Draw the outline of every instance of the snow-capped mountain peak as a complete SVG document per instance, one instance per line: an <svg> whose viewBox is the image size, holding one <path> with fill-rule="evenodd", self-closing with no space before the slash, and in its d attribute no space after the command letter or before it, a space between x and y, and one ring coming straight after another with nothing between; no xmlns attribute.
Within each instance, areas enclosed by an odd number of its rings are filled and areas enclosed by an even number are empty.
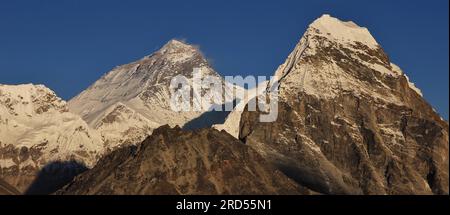
<svg viewBox="0 0 450 215"><path fill-rule="evenodd" d="M449 194L448 175L449 156L448 125L421 96L421 92L408 79L398 66L392 63L387 55L366 28L360 27L352 22L343 22L328 15L324 15L312 23L284 63L280 65L276 73L278 84L272 80L267 89L279 89L278 117L276 122L266 123L258 121L258 114L246 110L241 114L239 126L239 138L299 183L321 193L336 194Z"/></svg>
<svg viewBox="0 0 450 215"><path fill-rule="evenodd" d="M182 126L186 123L201 115L203 111L174 112L170 107L171 91L169 87L172 79L181 74L192 82L195 68L204 76L208 75L224 80L208 63L198 47L176 40L170 40L156 52L137 61L115 68L97 81L90 87L68 102L70 110L82 116L92 128L99 130L108 146L113 148L124 143L139 142L151 133L153 129L165 124ZM212 92L217 97L228 97L220 92ZM115 121L104 117L117 116ZM195 99L193 103L199 103Z"/></svg>
<svg viewBox="0 0 450 215"><path fill-rule="evenodd" d="M401 103L401 99L391 93L398 88L398 83L395 79L405 79L411 88L420 94L413 84L409 82L403 72L391 62L388 56L365 27L361 27L351 21L347 22L342 21L329 15L323 15L311 24L283 65L280 65L275 74L280 84L280 93L283 98L299 91L322 98L332 98L344 92L351 92L356 95L365 95L394 103ZM274 85L272 81L269 86Z"/></svg>
<svg viewBox="0 0 450 215"><path fill-rule="evenodd" d="M180 51L193 50L197 50L194 46L182 41L175 39L170 39L160 50L160 52L175 51Z"/></svg>
<svg viewBox="0 0 450 215"><path fill-rule="evenodd" d="M344 43L353 43L358 42L366 45L371 48L377 48L378 44L371 34L367 28L358 26L357 24L351 21L342 21L327 14L324 14L319 18L314 21L309 27L315 33L319 33L332 41L338 41Z"/></svg>
<svg viewBox="0 0 450 215"><path fill-rule="evenodd" d="M168 42L159 50L154 54L146 57L149 58L155 55L155 54L159 55L166 60L175 63L186 61L192 58L198 57L201 53L197 47L175 39L173 39Z"/></svg>
<svg viewBox="0 0 450 215"><path fill-rule="evenodd" d="M42 85L24 84L22 85L0 85L0 102L6 106L12 114L16 115L24 114L28 116L31 116L44 113L45 112L50 111L67 112L68 110L65 101L57 97L55 93L49 89Z"/></svg>
<svg viewBox="0 0 450 215"><path fill-rule="evenodd" d="M22 192L33 181L37 172L43 167L51 162L62 161L76 161L88 167L92 167L103 152L103 143L97 132L93 130L77 115L69 112L66 102L60 98L51 90L42 85L37 85L27 84L25 85L0 85L0 176L11 184L18 187Z"/></svg>

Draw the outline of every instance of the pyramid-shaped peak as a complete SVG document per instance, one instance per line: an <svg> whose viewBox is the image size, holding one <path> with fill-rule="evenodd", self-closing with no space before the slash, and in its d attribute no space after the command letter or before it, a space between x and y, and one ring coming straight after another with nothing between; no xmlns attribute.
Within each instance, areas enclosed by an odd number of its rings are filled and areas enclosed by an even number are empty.
<svg viewBox="0 0 450 215"><path fill-rule="evenodd" d="M202 61L206 61L206 59L204 59L203 55L199 49L198 46L186 43L186 42L174 39L168 41L164 46L155 53L145 57L144 59L150 58L156 54L159 56L164 56L162 57L169 61L175 63L183 62L190 59L196 59L200 58Z"/></svg>
<svg viewBox="0 0 450 215"><path fill-rule="evenodd" d="M340 19L333 17L328 14L324 14L313 22L309 27L311 30L311 28L316 32L334 41L349 43L354 42L359 42L368 46L368 47L375 48L379 45L378 44L366 27L361 27L352 21L341 21Z"/></svg>
<svg viewBox="0 0 450 215"><path fill-rule="evenodd" d="M185 42L180 40L174 39L172 39L168 41L167 44L170 45L181 46L186 45L184 46L189 45Z"/></svg>
<svg viewBox="0 0 450 215"><path fill-rule="evenodd" d="M172 39L166 43L162 48L162 50L176 50L180 49L181 50L190 49L194 49L196 48L192 45L180 40L174 39Z"/></svg>

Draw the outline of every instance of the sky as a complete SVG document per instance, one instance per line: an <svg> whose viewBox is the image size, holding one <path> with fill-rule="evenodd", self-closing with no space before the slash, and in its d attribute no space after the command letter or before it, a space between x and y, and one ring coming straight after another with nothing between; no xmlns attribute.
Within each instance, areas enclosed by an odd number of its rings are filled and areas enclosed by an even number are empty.
<svg viewBox="0 0 450 215"><path fill-rule="evenodd" d="M394 63L398 65L422 91L424 96L443 117L448 120L449 102L449 0L410 1L402 0L392 1L388 0L366 1L349 0L341 1L332 0L304 1L237 1L233 0L223 1L162 1L158 2L133 0L124 1L116 0L48 0L32 1L18 0L12 1L0 0L0 84L21 84L26 83L43 84L55 91L57 95L67 100L84 90L104 74L116 66L134 61L155 51L172 38L180 39L199 46L216 71L223 75L272 75L278 66L283 63L310 23L323 14L329 14L342 20L351 20L361 26L367 27Z"/></svg>

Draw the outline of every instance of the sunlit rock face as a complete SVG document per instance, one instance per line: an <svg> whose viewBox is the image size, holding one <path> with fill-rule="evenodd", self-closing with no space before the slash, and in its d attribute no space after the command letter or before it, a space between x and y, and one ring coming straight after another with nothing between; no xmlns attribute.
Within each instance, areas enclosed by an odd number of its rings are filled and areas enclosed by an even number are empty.
<svg viewBox="0 0 450 215"><path fill-rule="evenodd" d="M344 22L325 14L312 23L284 64L279 67L275 74L279 83L279 111L277 121L272 123L261 123L258 119L260 113L244 111L241 117L239 138L262 155L287 175L302 185L321 193L332 194L448 194L449 147L448 134L448 123L442 119L423 98L420 91L408 79L398 66L390 62L387 55L366 28L360 27L352 22ZM271 89L276 82L270 82L267 88Z"/></svg>

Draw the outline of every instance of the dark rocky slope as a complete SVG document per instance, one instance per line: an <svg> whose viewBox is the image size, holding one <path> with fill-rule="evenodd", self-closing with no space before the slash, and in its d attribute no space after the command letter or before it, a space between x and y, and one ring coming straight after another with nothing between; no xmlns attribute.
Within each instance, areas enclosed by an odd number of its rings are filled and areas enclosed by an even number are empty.
<svg viewBox="0 0 450 215"><path fill-rule="evenodd" d="M281 173L270 166L259 154L230 135L213 129L204 129L196 131L184 131L177 127L164 126L157 129L141 145L122 148L102 158L94 168L78 176L56 194L188 194L309 194L308 190L301 187Z"/></svg>

